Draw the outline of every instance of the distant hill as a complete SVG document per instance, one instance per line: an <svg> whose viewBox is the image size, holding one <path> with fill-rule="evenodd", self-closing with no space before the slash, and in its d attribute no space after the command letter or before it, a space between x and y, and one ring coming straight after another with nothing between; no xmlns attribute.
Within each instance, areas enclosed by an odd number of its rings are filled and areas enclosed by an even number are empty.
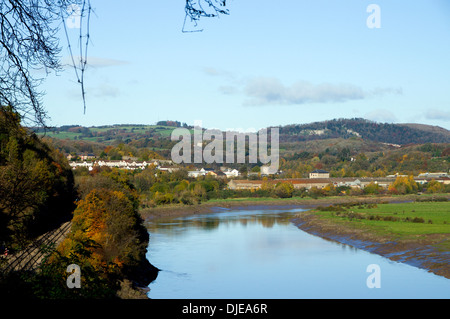
<svg viewBox="0 0 450 319"><path fill-rule="evenodd" d="M107 145L118 142L128 143L132 141L143 139L159 140L170 137L172 130L181 126L179 122L173 121L162 121L154 125L126 124L120 124L101 126L84 127L79 125L66 125L46 130L41 128L31 127L30 129L40 136L45 136L58 139L63 139L103 143ZM182 127L191 128L184 123Z"/></svg>
<svg viewBox="0 0 450 319"><path fill-rule="evenodd" d="M314 153L318 154L324 152L337 152L343 149L348 148L352 154L376 152L380 152L398 149L399 147L392 146L389 144L356 138L332 138L326 139L304 141L288 142L280 143L280 153L282 156L302 152Z"/></svg>
<svg viewBox="0 0 450 319"><path fill-rule="evenodd" d="M437 126L428 125L415 123L407 123L403 124L397 124L399 125L421 130L427 132L435 133L439 134L446 135L448 136L450 133L450 131L447 130L441 127Z"/></svg>
<svg viewBox="0 0 450 319"><path fill-rule="evenodd" d="M280 127L280 142L292 142L316 140L335 138L363 138L361 139L385 143L402 145L411 144L438 143L450 143L450 131L440 127L421 124L399 124L379 123L360 118L354 118L352 119L337 119L307 124L294 124Z"/></svg>
<svg viewBox="0 0 450 319"><path fill-rule="evenodd" d="M360 138L366 142L374 142L399 145L435 143L450 143L450 131L441 127L414 123L399 124L379 123L360 118L352 119L336 119L306 124L293 124L280 127L280 143L293 143L333 139L355 140ZM178 121L164 121L153 125L126 124L105 126L87 127L76 125L66 125L44 132L38 128L30 128L38 134L59 139L79 140L109 144L120 142L127 143L143 139L156 141L169 139L173 129L182 125ZM183 123L182 127L192 129L193 127Z"/></svg>

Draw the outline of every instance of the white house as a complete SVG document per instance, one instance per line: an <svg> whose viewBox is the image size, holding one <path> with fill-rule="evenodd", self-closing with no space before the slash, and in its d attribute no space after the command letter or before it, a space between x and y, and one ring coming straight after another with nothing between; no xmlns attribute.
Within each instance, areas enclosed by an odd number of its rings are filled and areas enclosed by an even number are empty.
<svg viewBox="0 0 450 319"><path fill-rule="evenodd" d="M315 170L309 173L309 178L329 178L330 176L329 172L324 170L318 169Z"/></svg>
<svg viewBox="0 0 450 319"><path fill-rule="evenodd" d="M170 173L177 171L181 168L178 167L168 166L158 166L157 169L161 171L166 171Z"/></svg>
<svg viewBox="0 0 450 319"><path fill-rule="evenodd" d="M109 167L115 167L123 169L128 169L132 170L137 169L144 169L144 168L153 163L147 163L146 161L140 162L132 161L118 160L114 161L102 160L96 160L98 161L90 162L69 162L70 166L74 169L78 167L88 167L91 171L94 166L98 166L100 167L104 166Z"/></svg>
<svg viewBox="0 0 450 319"><path fill-rule="evenodd" d="M214 173L214 169L210 168L201 168L200 170L188 171L188 175L189 177L193 177L195 178L199 176L204 176L211 173Z"/></svg>
<svg viewBox="0 0 450 319"><path fill-rule="evenodd" d="M197 177L205 174L203 174L203 173L198 170L194 170L196 171L188 171L188 177L198 178Z"/></svg>
<svg viewBox="0 0 450 319"><path fill-rule="evenodd" d="M222 172L226 175L227 178L236 177L238 177L240 174L238 170L236 169L232 169L232 170L228 168Z"/></svg>

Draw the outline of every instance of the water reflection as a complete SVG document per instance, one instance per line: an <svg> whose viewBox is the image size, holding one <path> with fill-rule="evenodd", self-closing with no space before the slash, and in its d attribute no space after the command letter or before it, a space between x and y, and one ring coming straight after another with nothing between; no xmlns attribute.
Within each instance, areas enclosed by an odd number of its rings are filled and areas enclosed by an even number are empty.
<svg viewBox="0 0 450 319"><path fill-rule="evenodd" d="M150 284L149 298L227 298L257 299L262 298L450 298L449 280L408 265L393 262L385 258L348 245L326 240L300 230L289 221L303 209L289 210L260 209L228 210L224 209L217 213L153 220L147 224L150 235L150 241L147 257L152 264L161 269L156 280ZM369 289L366 284L368 274L366 270L369 264L378 264L382 270L382 289Z"/></svg>
<svg viewBox="0 0 450 319"><path fill-rule="evenodd" d="M275 225L288 225L291 219L299 210L289 212L279 213L279 211L275 211L271 213L256 211L250 211L246 214L235 212L221 213L202 215L197 215L186 217L174 218L162 218L148 223L147 227L150 233L160 233L162 232L168 234L173 233L174 235L190 229L200 229L208 231L217 229L220 225L225 227L238 224L244 227L251 225L260 225L266 228L271 228Z"/></svg>

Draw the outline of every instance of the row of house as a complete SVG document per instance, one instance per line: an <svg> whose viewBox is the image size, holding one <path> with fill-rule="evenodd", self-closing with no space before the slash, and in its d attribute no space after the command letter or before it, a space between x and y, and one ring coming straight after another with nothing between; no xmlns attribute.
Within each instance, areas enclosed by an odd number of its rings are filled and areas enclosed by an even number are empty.
<svg viewBox="0 0 450 319"><path fill-rule="evenodd" d="M139 162L141 161L119 160L99 160L95 161L86 161L76 162L72 161L68 163L74 169L81 167L86 167L91 171L94 166L105 167L114 167L124 169L128 169L132 170L137 169L143 169L150 165L154 165L157 167L161 167L159 161L148 161L150 162L145 161Z"/></svg>
<svg viewBox="0 0 450 319"><path fill-rule="evenodd" d="M163 160L142 161L128 160L104 160L86 161L87 160L78 162L72 161L68 164L74 169L81 167L85 167L92 171L95 166L101 167L105 167L125 169L131 170L140 169L144 169L150 165L154 165L158 170L163 171L170 173L180 170L180 168L172 165L168 165L164 166L160 164L162 164ZM220 171L216 171L211 168L202 168L198 170L188 171L188 176L196 178L196 177L210 175L219 178L231 178L240 176L239 170L229 168L221 167Z"/></svg>
<svg viewBox="0 0 450 319"><path fill-rule="evenodd" d="M336 187L345 186L360 189L364 189L369 183L375 183L384 188L388 188L395 180L397 178L388 177L380 178L309 178L287 179L277 179L264 181L260 180L239 180L235 179L228 182L228 188L233 190L246 189L251 189L255 190L260 188L265 181L274 185L280 182L291 182L295 189L302 189L300 188L310 189L314 187L321 189L330 184L332 184ZM415 177L414 180L418 183L423 184L429 182L433 179L444 184L450 184L450 177L427 178L423 177Z"/></svg>

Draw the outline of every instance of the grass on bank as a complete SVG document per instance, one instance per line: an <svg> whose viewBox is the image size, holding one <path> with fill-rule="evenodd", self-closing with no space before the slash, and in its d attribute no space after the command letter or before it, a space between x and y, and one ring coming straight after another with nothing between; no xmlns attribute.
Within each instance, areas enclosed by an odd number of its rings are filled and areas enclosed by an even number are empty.
<svg viewBox="0 0 450 319"><path fill-rule="evenodd" d="M318 215L321 219L325 219L343 227L361 229L365 231L370 232L378 236L395 240L412 240L417 241L424 240L438 245L437 247L446 251L450 251L450 201L443 201L441 202L419 202L397 203L370 204L338 205L334 205L326 207L320 207L311 211L313 214Z"/></svg>

